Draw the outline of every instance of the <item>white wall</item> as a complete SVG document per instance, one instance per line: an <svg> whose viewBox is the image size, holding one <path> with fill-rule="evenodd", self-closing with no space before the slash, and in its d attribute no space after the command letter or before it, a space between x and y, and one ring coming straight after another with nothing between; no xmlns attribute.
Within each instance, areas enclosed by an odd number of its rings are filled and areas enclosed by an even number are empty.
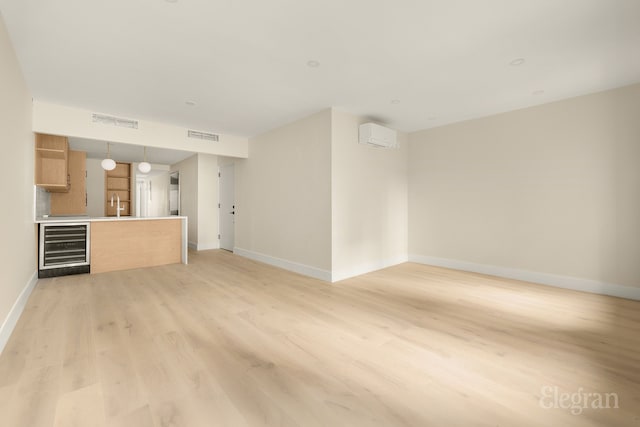
<svg viewBox="0 0 640 427"><path fill-rule="evenodd" d="M328 109L249 140L250 154L249 159L236 159L236 253L328 281L335 281L407 261L407 220L407 199L408 195L407 166L408 143L406 134L398 133L400 148L388 150L373 148L358 144L358 128L366 119L332 109Z"/></svg>
<svg viewBox="0 0 640 427"><path fill-rule="evenodd" d="M179 127L146 120L139 120L139 129L131 129L105 125L92 122L92 111L52 104L36 100L33 105L33 128L34 132L108 141L152 147L168 148L189 151L237 157L247 157L248 143L246 138L223 134L219 135L219 141L215 143L187 138L187 128Z"/></svg>
<svg viewBox="0 0 640 427"><path fill-rule="evenodd" d="M249 158L236 160L236 253L276 264L295 271L329 280L331 276L331 110L327 109L311 116L250 139L249 144Z"/></svg>
<svg viewBox="0 0 640 427"><path fill-rule="evenodd" d="M410 134L409 244L411 259L433 262L448 260L585 279L595 286L599 283L640 287L640 118L640 84L628 87Z"/></svg>
<svg viewBox="0 0 640 427"><path fill-rule="evenodd" d="M332 196L332 277L334 281L361 274L407 261L408 194L407 167L408 142L406 134L398 132L399 149L380 149L357 143L359 125L369 120L333 109L332 116L332 158L331 162Z"/></svg>
<svg viewBox="0 0 640 427"><path fill-rule="evenodd" d="M218 167L227 166L225 165L235 164L236 158L231 157L219 156L218 157Z"/></svg>
<svg viewBox="0 0 640 427"><path fill-rule="evenodd" d="M218 156L206 154L197 154L181 162L171 166L171 171L179 171L180 189L180 214L188 217L188 241L191 249L202 250L219 248L218 231Z"/></svg>
<svg viewBox="0 0 640 427"><path fill-rule="evenodd" d="M3 166L0 170L0 178L5 184L2 191L4 200L0 224L0 234L2 238L0 249L0 351L2 350L17 320L36 281L37 260L36 247L36 228L33 222L34 213L34 135L31 128L32 110L31 96L22 74L3 21L0 14L0 84L0 148L3 154Z"/></svg>
<svg viewBox="0 0 640 427"><path fill-rule="evenodd" d="M105 215L105 172L101 165L101 159L86 158L86 163L87 177L86 181L87 201L87 215L94 217L101 217Z"/></svg>
<svg viewBox="0 0 640 427"><path fill-rule="evenodd" d="M197 171L198 179L198 196L197 201L198 217L197 246L198 250L213 249L219 248L219 242L218 237L219 231L219 222L218 218L219 214L218 205L219 200L218 167L218 157L210 154L198 154L198 167Z"/></svg>
<svg viewBox="0 0 640 427"><path fill-rule="evenodd" d="M189 247L193 249L197 249L198 239L198 156L194 155L176 164L171 166L171 171L179 171L180 189L180 215L188 217L188 237Z"/></svg>

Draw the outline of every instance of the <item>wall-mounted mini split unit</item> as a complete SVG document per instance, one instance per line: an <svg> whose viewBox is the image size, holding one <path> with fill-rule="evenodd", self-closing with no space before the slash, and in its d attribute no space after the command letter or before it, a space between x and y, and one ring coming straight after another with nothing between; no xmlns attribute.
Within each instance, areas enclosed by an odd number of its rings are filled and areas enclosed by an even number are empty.
<svg viewBox="0 0 640 427"><path fill-rule="evenodd" d="M133 129L138 129L138 121L136 120L121 118L113 116L102 114L94 113L92 116L92 121L95 123L100 123L108 125L123 127Z"/></svg>
<svg viewBox="0 0 640 427"><path fill-rule="evenodd" d="M204 132L192 130L188 130L188 137L191 138L210 141L216 142L219 141L219 135L211 133Z"/></svg>
<svg viewBox="0 0 640 427"><path fill-rule="evenodd" d="M379 148L397 148L397 133L395 130L370 122L359 125L359 143Z"/></svg>

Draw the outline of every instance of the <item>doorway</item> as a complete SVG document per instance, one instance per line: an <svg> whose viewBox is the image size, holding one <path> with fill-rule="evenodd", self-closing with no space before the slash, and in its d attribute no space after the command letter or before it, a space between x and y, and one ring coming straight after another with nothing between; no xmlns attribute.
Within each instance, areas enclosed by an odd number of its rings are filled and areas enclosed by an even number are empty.
<svg viewBox="0 0 640 427"><path fill-rule="evenodd" d="M220 196L219 211L220 249L233 251L235 240L235 181L234 164L229 164L219 167L219 192Z"/></svg>
<svg viewBox="0 0 640 427"><path fill-rule="evenodd" d="M180 195L179 172L177 171L170 173L169 178L170 179L169 186L169 215L174 216L180 215Z"/></svg>

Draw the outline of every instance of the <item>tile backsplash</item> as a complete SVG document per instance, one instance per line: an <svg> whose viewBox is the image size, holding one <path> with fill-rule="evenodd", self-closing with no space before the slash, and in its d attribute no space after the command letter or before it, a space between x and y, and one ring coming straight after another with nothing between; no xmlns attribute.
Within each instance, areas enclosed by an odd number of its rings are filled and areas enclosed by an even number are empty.
<svg viewBox="0 0 640 427"><path fill-rule="evenodd" d="M50 193L42 188L35 186L35 214L36 218L41 216L50 214Z"/></svg>

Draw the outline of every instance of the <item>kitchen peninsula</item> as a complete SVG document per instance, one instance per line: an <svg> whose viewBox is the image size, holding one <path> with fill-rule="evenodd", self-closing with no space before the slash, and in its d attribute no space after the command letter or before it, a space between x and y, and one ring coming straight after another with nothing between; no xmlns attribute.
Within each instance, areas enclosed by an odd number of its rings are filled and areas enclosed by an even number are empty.
<svg viewBox="0 0 640 427"><path fill-rule="evenodd" d="M187 263L187 217L183 216L151 217L100 217L94 218L79 216L81 217L59 217L37 218L36 223L46 227L84 224L88 224L87 253L91 274L163 265L177 263ZM43 258L44 242L40 242L40 258Z"/></svg>

